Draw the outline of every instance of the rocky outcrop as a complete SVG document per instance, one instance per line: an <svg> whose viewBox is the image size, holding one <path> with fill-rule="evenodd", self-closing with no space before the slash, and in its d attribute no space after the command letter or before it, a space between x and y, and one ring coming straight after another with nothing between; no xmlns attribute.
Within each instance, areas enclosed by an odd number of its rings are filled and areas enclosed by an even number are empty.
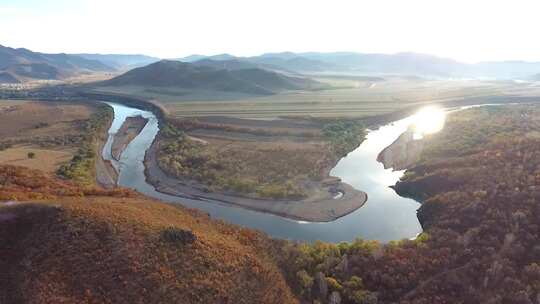
<svg viewBox="0 0 540 304"><path fill-rule="evenodd" d="M392 168L395 170L402 170L407 169L419 161L421 153L424 147L424 141L420 139L418 140L414 139L414 131L409 129L399 136L391 145L387 147L378 155L377 160L383 164L385 169Z"/></svg>

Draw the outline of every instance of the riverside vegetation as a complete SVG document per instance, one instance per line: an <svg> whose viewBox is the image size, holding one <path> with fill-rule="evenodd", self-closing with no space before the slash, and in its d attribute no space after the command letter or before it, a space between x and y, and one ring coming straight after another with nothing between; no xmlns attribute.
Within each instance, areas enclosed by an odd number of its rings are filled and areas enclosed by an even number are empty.
<svg viewBox="0 0 540 304"><path fill-rule="evenodd" d="M282 164L278 167L265 166L261 159L253 158L250 165L257 163L257 167L252 168L258 171L257 178L252 178L241 175L245 170L245 163L236 159L231 155L221 155L217 149L213 149L200 142L190 139L184 132L169 124L165 128L162 134L165 140L160 149L159 161L162 169L176 177L191 178L208 185L210 191L227 190L238 193L255 195L259 197L279 199L284 198L303 198L305 194L302 189L291 181L287 181L286 177L292 177L300 172L300 165L286 169ZM249 151L234 156L245 156L241 159L246 160L250 158ZM294 158L299 160L301 154ZM317 172L309 172L311 176Z"/></svg>
<svg viewBox="0 0 540 304"><path fill-rule="evenodd" d="M77 153L73 157L69 163L63 165L58 169L57 174L64 178L72 180L84 185L89 185L94 183L95 179L95 173L94 171L96 159L96 154L100 155L97 151L98 141L106 131L110 122L112 121L113 115L112 109L106 105L99 105L97 111L87 120L81 123L80 128L84 135L82 136Z"/></svg>
<svg viewBox="0 0 540 304"><path fill-rule="evenodd" d="M98 138L102 136L112 119L112 113L107 107L93 103L63 102L4 101L0 101L0 164L16 164L28 166L48 172L58 172L65 178L74 178L84 183L89 184L93 182L92 177L94 176L92 163L96 153ZM32 152L33 158L27 156ZM84 161L88 164L83 166Z"/></svg>
<svg viewBox="0 0 540 304"><path fill-rule="evenodd" d="M304 199L307 195L303 185L310 180L320 180L326 177L324 172L337 160L358 146L363 140L365 136L365 128L356 121L326 121L320 124L320 129L308 132L304 130L301 136L310 140L317 140L321 142L317 151L308 150L309 146L302 143L295 143L295 147L304 145L308 148L289 148L294 144L284 145L276 142L274 148L251 149L248 142L232 150L224 151L222 145L213 145L203 140L196 140L187 135L193 126L185 123L178 126L171 123L166 124L161 133L161 141L158 160L162 170L175 177L187 179L194 179L208 187L208 191L228 191L238 194L260 198L283 199ZM261 136L289 136L295 134L288 131L269 129L248 130L223 126L218 127L234 132L247 132ZM204 125L205 128L217 128L214 126Z"/></svg>

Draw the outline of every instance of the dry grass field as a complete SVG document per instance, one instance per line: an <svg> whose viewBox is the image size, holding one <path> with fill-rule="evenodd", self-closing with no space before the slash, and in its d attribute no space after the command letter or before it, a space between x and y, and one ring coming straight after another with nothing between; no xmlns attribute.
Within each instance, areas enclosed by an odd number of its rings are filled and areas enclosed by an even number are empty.
<svg viewBox="0 0 540 304"><path fill-rule="evenodd" d="M327 176L326 168L332 157L332 153L321 133L321 125L313 122L296 120L264 121L239 119L233 118L206 117L195 120L179 120L171 121L188 134L188 138L181 140L175 136L163 140L159 154L161 167L173 176L196 179L213 190L229 190L246 194L257 192L259 196L265 197L264 193L271 190L280 195L295 197L306 195L303 192L304 184L313 179L320 180Z"/></svg>
<svg viewBox="0 0 540 304"><path fill-rule="evenodd" d="M94 111L90 106L79 104L72 104L49 102L9 101L4 101L0 100L0 138L4 140L12 138L21 139L29 138L39 136L56 136L74 134L73 125L82 120L88 119Z"/></svg>
<svg viewBox="0 0 540 304"><path fill-rule="evenodd" d="M410 105L421 104L471 97L501 95L515 86L511 83L500 83L484 81L446 80L430 80L395 77L387 77L383 80L348 76L317 76L316 80L331 84L335 89L312 91L298 91L266 96L250 96L238 94L219 92L188 92L172 88L114 87L103 87L98 90L134 95L154 100L162 104L174 115L178 117L201 116L230 116L244 118L270 119L285 116L344 117L360 117L388 113Z"/></svg>
<svg viewBox="0 0 540 304"><path fill-rule="evenodd" d="M71 149L57 150L39 148L28 146L9 148L0 152L0 165L15 165L43 171L47 173L54 173L59 167L61 165L69 161L73 157L75 150ZM28 153L33 153L36 155L32 158L28 157Z"/></svg>
<svg viewBox="0 0 540 304"><path fill-rule="evenodd" d="M50 173L54 172L63 164L69 161L75 153L82 136L80 125L94 113L95 109L91 106L79 104L70 104L50 102L16 101L10 101L0 100L0 164L6 164L17 165L40 170ZM30 152L35 154L34 158L27 157Z"/></svg>

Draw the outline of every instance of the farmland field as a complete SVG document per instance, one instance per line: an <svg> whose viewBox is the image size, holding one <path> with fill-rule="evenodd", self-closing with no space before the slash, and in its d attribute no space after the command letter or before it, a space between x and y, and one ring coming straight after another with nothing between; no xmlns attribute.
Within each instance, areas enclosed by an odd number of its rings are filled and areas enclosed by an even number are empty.
<svg viewBox="0 0 540 304"><path fill-rule="evenodd" d="M54 173L63 164L68 162L73 157L75 150L73 149L62 149L64 150L37 148L30 146L9 148L0 152L0 165L14 165L26 167L32 169L37 169L49 173ZM29 158L28 156L29 153L33 153L35 157Z"/></svg>
<svg viewBox="0 0 540 304"><path fill-rule="evenodd" d="M82 127L96 110L90 105L49 102L21 101L12 101L0 100L0 164L7 165L17 165L40 170L53 174L63 164L69 162L76 153L83 139ZM33 156L29 157L30 152Z"/></svg>
<svg viewBox="0 0 540 304"><path fill-rule="evenodd" d="M138 96L144 98L155 100L165 106L173 116L179 117L210 116L229 116L243 118L250 118L269 119L284 116L345 117L360 117L388 113L407 106L426 104L439 101L472 97L499 95L515 88L515 84L482 81L434 80L410 79L398 77L390 77L383 80L342 76L317 76L317 80L331 84L335 89L287 92L265 96L257 96L227 92L193 91L187 91L173 88L145 87L102 87L98 90Z"/></svg>

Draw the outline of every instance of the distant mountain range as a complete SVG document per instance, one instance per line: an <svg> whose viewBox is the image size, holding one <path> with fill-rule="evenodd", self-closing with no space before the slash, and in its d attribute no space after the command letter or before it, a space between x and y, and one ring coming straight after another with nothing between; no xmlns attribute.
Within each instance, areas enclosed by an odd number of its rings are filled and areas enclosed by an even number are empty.
<svg viewBox="0 0 540 304"><path fill-rule="evenodd" d="M111 71L112 68L99 61L91 60L77 56L65 54L48 54L35 52L22 48L17 49L6 47L0 45L0 82L16 83L31 79L59 79L77 74L86 72Z"/></svg>
<svg viewBox="0 0 540 304"><path fill-rule="evenodd" d="M18 83L30 80L56 80L80 74L99 72L109 72L126 70L150 64L158 61L161 59L144 55L98 54L50 54L35 52L22 48L11 48L0 45L0 83Z"/></svg>
<svg viewBox="0 0 540 304"><path fill-rule="evenodd" d="M218 61L205 59L202 61L191 63L169 60L164 60L142 67L131 70L121 75L100 84L104 86L139 86L172 87L190 90L205 90L235 92L251 94L271 94L286 90L305 90L323 88L323 84L310 79L290 76L260 68L252 64L234 60L226 61Z"/></svg>
<svg viewBox="0 0 540 304"><path fill-rule="evenodd" d="M222 58L272 66L276 68L284 69L298 73L310 74L317 73L339 73L373 75L397 74L404 75L411 75L427 77L456 78L530 79L531 76L540 73L540 62L507 61L495 62L483 62L475 64L463 63L450 59L415 53L379 54L368 54L349 52L342 52L326 53L314 52L300 53L285 52L281 53L269 53L258 56L248 57L235 57L229 54L223 54L212 56L194 55L177 59L186 62L200 61L201 59L222 60Z"/></svg>
<svg viewBox="0 0 540 304"><path fill-rule="evenodd" d="M430 78L472 78L537 80L540 73L540 62L509 61L493 62L483 62L475 64L462 63L455 60L417 53L371 54L348 52L335 52L331 53L311 52L299 53L284 52L280 53L267 53L259 56L239 57L229 54L221 54L212 56L192 55L174 60L193 64L197 66L227 71L220 73L227 77L232 77L249 82L238 74L245 74L247 69L262 70L278 74L267 74L282 77L289 77L306 80L300 75L327 74L357 75L368 76L403 75ZM159 58L143 55L119 54L50 54L35 52L22 48L12 48L0 46L0 83L17 83L35 79L56 80L80 74L99 72L121 72L159 62ZM265 85L256 81L252 84L260 89L251 89L265 91L274 85ZM225 86L232 80L225 80L222 84L212 83L208 86ZM295 85L304 88L306 84L299 85L299 80L294 80ZM256 72L262 74L261 70ZM315 84L311 83L307 87Z"/></svg>
<svg viewBox="0 0 540 304"><path fill-rule="evenodd" d="M296 73L327 71L336 69L335 65L316 60L314 60L297 55L285 56L281 56L285 53L280 53L279 56L272 56L272 54L268 54L252 57L238 57L228 54L222 54L210 56L197 55L193 55L182 58L178 58L179 61L197 63L204 63L204 60L219 61L229 61L242 62L246 64L250 63L254 66L270 69ZM289 54L295 54L293 53L286 53Z"/></svg>

